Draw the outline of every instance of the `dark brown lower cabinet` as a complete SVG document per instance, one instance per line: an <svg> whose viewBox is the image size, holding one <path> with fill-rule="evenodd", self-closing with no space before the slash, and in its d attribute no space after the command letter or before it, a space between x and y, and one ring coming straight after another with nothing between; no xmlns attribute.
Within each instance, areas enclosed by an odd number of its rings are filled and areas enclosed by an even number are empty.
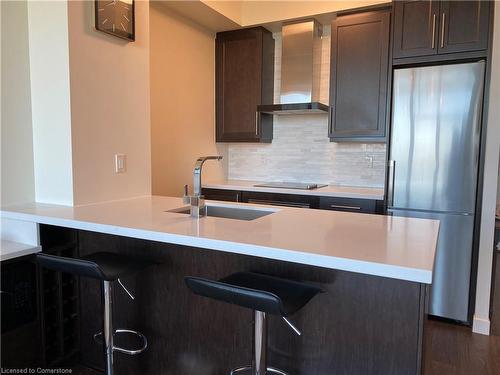
<svg viewBox="0 0 500 375"><path fill-rule="evenodd" d="M319 208L319 197L305 195L293 194L278 194L274 193L252 192L247 192L245 190L242 194L242 202L248 203L279 206L285 207L304 208Z"/></svg>
<svg viewBox="0 0 500 375"><path fill-rule="evenodd" d="M349 198L327 197L320 197L320 209L330 210L351 212L360 213L377 213L377 201L368 199L355 199Z"/></svg>
<svg viewBox="0 0 500 375"><path fill-rule="evenodd" d="M40 317L38 309L37 286L37 274L35 264L30 261L30 256L0 262L1 290L0 296L1 316L1 361L0 365L1 369L35 367L42 364Z"/></svg>
<svg viewBox="0 0 500 375"><path fill-rule="evenodd" d="M242 193L239 191L219 189L212 189L202 188L202 194L204 195L205 199L223 201L237 202L241 202L241 197Z"/></svg>
<svg viewBox="0 0 500 375"><path fill-rule="evenodd" d="M2 319L1 368L54 367L65 366L78 357L80 345L80 314L78 278L73 275L40 268L36 264L34 255L1 263L2 289L1 297ZM78 231L50 226L41 226L40 231L42 252L67 257L74 257L78 255L77 240Z"/></svg>
<svg viewBox="0 0 500 375"><path fill-rule="evenodd" d="M352 212L378 214L384 213L384 202L381 200L329 197L308 195L292 194L284 194L261 192L238 191L221 189L211 189L203 188L203 194L207 200L215 200L239 202L299 208L306 208L330 210Z"/></svg>

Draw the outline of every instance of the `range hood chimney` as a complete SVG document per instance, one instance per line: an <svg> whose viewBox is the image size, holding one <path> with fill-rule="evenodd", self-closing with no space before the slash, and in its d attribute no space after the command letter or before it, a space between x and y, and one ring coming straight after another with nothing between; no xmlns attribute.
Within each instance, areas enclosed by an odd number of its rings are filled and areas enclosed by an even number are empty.
<svg viewBox="0 0 500 375"><path fill-rule="evenodd" d="M259 105L257 110L262 113L281 114L328 113L329 107L319 102L321 57L321 47L322 27L315 19L306 21L284 24L282 28L281 86L280 103L271 105Z"/></svg>

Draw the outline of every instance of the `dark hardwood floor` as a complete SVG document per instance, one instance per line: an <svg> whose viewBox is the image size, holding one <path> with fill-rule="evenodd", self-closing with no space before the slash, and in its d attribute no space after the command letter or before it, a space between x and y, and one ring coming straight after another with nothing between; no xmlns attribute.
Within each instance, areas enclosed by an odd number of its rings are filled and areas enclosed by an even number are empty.
<svg viewBox="0 0 500 375"><path fill-rule="evenodd" d="M435 320L427 320L424 346L424 356L423 375L500 375L500 254L497 252L496 263L496 274L493 292L493 310L491 336L486 336L472 333L471 328ZM73 369L73 375L103 375L97 371L78 366ZM308 375L306 374L293 374L297 375Z"/></svg>
<svg viewBox="0 0 500 375"><path fill-rule="evenodd" d="M500 375L500 336L488 336L472 333L471 328L463 326L459 326L449 323L438 321L428 320L425 338L424 353L424 375Z"/></svg>
<svg viewBox="0 0 500 375"><path fill-rule="evenodd" d="M439 321L428 320L427 325L427 330L425 342L424 367L423 375L500 375L500 336L486 336L472 333L470 328L456 325ZM72 375L102 375L102 373L94 370L79 367L74 369ZM294 374L297 375L308 375L306 374Z"/></svg>
<svg viewBox="0 0 500 375"><path fill-rule="evenodd" d="M96 370L85 367L80 365L76 365L76 366L71 367L72 373L71 371L71 375L102 375L105 373Z"/></svg>
<svg viewBox="0 0 500 375"><path fill-rule="evenodd" d="M427 320L424 349L424 375L500 375L500 253L496 252L492 308L493 312L491 320L491 336L486 336L472 333L471 328L433 320Z"/></svg>

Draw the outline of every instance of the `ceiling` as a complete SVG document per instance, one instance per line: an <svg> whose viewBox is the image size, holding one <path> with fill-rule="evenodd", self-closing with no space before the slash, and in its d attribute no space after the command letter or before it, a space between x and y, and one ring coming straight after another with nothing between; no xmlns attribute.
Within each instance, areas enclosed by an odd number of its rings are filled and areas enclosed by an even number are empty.
<svg viewBox="0 0 500 375"><path fill-rule="evenodd" d="M322 1L300 1L278 0L273 1L253 0L197 0L195 1L162 1L166 6L214 32L223 31L245 27L260 25L264 26L272 31L279 31L283 22L297 19L314 17L323 24L329 23L334 18L336 12L380 4L388 3L388 0Z"/></svg>

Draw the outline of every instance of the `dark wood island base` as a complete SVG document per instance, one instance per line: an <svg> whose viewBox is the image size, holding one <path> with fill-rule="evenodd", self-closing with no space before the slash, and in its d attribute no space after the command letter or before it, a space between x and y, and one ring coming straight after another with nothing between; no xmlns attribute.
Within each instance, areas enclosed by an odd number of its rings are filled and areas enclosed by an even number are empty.
<svg viewBox="0 0 500 375"><path fill-rule="evenodd" d="M41 225L40 229L43 251L49 253L73 247L76 254L83 255L99 251L117 252L154 261L159 264L122 281L137 296L133 302L124 292L117 289L115 296L115 317L116 327L132 326L145 334L149 342L149 348L139 356L131 357L118 354L114 357L116 373L123 375L149 374L154 375L215 375L226 374L233 366L251 361L252 312L246 309L221 303L194 295L185 286L183 276L191 275L217 279L237 271L253 271L320 285L326 292L319 295L291 319L303 330L303 336L296 337L280 319L271 316L269 335L269 364L283 369L293 375L373 374L388 375L421 374L422 342L426 285L418 283L247 256L51 226ZM81 278L79 282L79 316L80 358L83 364L103 369L102 347L93 340L94 333L101 330L101 294L99 281ZM41 306L46 315L49 306Z"/></svg>

